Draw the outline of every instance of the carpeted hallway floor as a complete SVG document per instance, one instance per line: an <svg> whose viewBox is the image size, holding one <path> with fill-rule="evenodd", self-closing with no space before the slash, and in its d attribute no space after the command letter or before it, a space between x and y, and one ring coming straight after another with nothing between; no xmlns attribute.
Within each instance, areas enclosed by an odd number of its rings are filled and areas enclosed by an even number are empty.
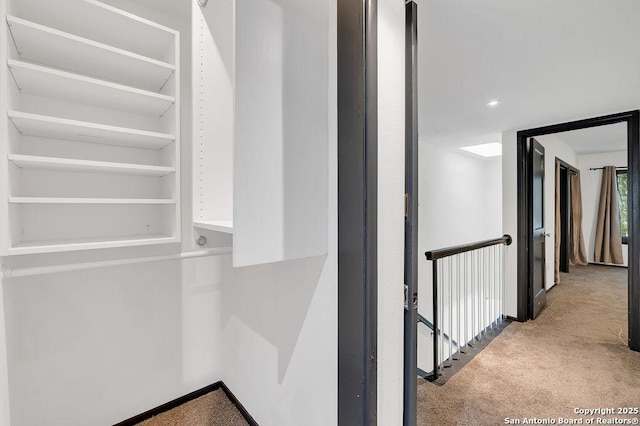
<svg viewBox="0 0 640 426"><path fill-rule="evenodd" d="M175 408L138 424L140 426L248 426L248 424L232 402L228 399L223 390L219 389Z"/></svg>
<svg viewBox="0 0 640 426"><path fill-rule="evenodd" d="M574 408L625 407L640 407L640 353L630 351L625 344L627 336L627 268L588 265L581 267L572 267L571 273L562 275L561 282L548 293L546 308L536 320L525 323L512 323L477 356L442 387L421 380L418 390L418 425L494 425L505 424L505 418L577 418L584 417L574 413ZM606 420L615 417L631 419L640 415L630 416L603 416Z"/></svg>

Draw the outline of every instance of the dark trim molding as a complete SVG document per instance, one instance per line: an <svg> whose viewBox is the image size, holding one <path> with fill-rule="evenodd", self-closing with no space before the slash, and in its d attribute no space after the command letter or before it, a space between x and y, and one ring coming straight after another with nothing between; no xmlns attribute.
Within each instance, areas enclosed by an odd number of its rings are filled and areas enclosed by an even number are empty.
<svg viewBox="0 0 640 426"><path fill-rule="evenodd" d="M628 266L615 264L611 264L594 262L588 262L589 265L607 267L626 268L628 268Z"/></svg>
<svg viewBox="0 0 640 426"><path fill-rule="evenodd" d="M418 304L418 155L419 146L418 139L418 7L415 1L408 1L405 5L405 190L406 204L404 238L404 280L406 295L406 304L404 312L404 389L403 426L415 426L417 422L417 350Z"/></svg>
<svg viewBox="0 0 640 426"><path fill-rule="evenodd" d="M560 188L560 194L556 194L556 199L560 199L560 206L555 207L560 210L560 217L555 218L556 221L560 220L561 237L559 267L560 272L570 273L570 261L571 211L571 175L575 174L579 174L579 170L558 157L555 157L555 164L560 166L560 176L554 177L560 179L560 182L554 182L556 189L558 184ZM552 224L555 228L556 223Z"/></svg>
<svg viewBox="0 0 640 426"><path fill-rule="evenodd" d="M224 382L220 382L221 384L221 388L229 399L239 411L250 426L259 426L258 424L246 409L240 402L234 394L229 389Z"/></svg>
<svg viewBox="0 0 640 426"><path fill-rule="evenodd" d="M146 420L168 411L193 400L203 396L213 391L221 389L240 412L250 426L259 426L253 418L228 388L221 380L215 383L202 388L154 408L116 424L113 426L134 426Z"/></svg>
<svg viewBox="0 0 640 426"><path fill-rule="evenodd" d="M640 238L633 237L640 231L640 110L626 112L531 129L517 132L517 177L518 199L517 203L518 225L518 259L517 290L518 321L525 321L530 318L528 293L532 280L532 271L530 267L529 258L531 243L531 213L532 193L527 158L529 148L529 138L538 136L626 122L628 131L628 193L629 215L629 255L628 304L629 348L635 351L640 351Z"/></svg>
<svg viewBox="0 0 640 426"><path fill-rule="evenodd" d="M378 154L377 87L377 0L338 0L337 9L338 184L338 426L368 425L377 424L377 200Z"/></svg>

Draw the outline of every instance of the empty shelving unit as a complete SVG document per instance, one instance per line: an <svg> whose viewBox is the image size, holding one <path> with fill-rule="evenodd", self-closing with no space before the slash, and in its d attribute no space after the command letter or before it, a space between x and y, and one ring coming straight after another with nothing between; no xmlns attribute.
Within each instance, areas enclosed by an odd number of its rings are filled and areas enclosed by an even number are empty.
<svg viewBox="0 0 640 426"><path fill-rule="evenodd" d="M171 243L180 242L180 99L179 32L94 0L58 0L54 2L35 0L7 0L2 8L0 92L0 155L0 196L0 256Z"/></svg>

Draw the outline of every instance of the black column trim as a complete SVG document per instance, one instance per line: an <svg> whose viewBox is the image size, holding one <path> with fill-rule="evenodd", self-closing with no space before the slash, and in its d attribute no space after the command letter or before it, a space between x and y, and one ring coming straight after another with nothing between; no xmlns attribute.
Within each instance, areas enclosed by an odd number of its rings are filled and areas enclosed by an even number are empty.
<svg viewBox="0 0 640 426"><path fill-rule="evenodd" d="M404 393L403 426L415 426L417 422L417 337L418 279L418 137L418 69L417 4L413 1L408 1L405 6L405 189L406 205L404 247L404 282L407 287L407 296L408 304L405 308L404 317Z"/></svg>
<svg viewBox="0 0 640 426"><path fill-rule="evenodd" d="M377 98L377 0L337 0L338 124L338 424L346 426L375 425L377 421L377 179L378 171Z"/></svg>
<svg viewBox="0 0 640 426"><path fill-rule="evenodd" d="M628 344L631 350L640 352L640 111L633 111L627 121L628 129L628 195L629 217L628 246L628 308L629 312L628 337Z"/></svg>

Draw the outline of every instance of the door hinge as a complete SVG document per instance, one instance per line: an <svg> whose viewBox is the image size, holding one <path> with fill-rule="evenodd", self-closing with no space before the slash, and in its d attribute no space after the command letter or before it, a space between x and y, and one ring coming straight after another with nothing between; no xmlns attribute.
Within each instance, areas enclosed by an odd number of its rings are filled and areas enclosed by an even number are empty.
<svg viewBox="0 0 640 426"><path fill-rule="evenodd" d="M404 212L405 218L408 218L409 212L409 194L407 193L405 193L404 198Z"/></svg>
<svg viewBox="0 0 640 426"><path fill-rule="evenodd" d="M405 284L403 285L404 289L404 309L408 311L409 309L409 298L408 294L409 290L408 285Z"/></svg>
<svg viewBox="0 0 640 426"><path fill-rule="evenodd" d="M418 306L418 300L417 293L413 293L410 298L409 292L409 288L408 285L404 284L404 309L408 312L410 305L412 309L417 310Z"/></svg>

